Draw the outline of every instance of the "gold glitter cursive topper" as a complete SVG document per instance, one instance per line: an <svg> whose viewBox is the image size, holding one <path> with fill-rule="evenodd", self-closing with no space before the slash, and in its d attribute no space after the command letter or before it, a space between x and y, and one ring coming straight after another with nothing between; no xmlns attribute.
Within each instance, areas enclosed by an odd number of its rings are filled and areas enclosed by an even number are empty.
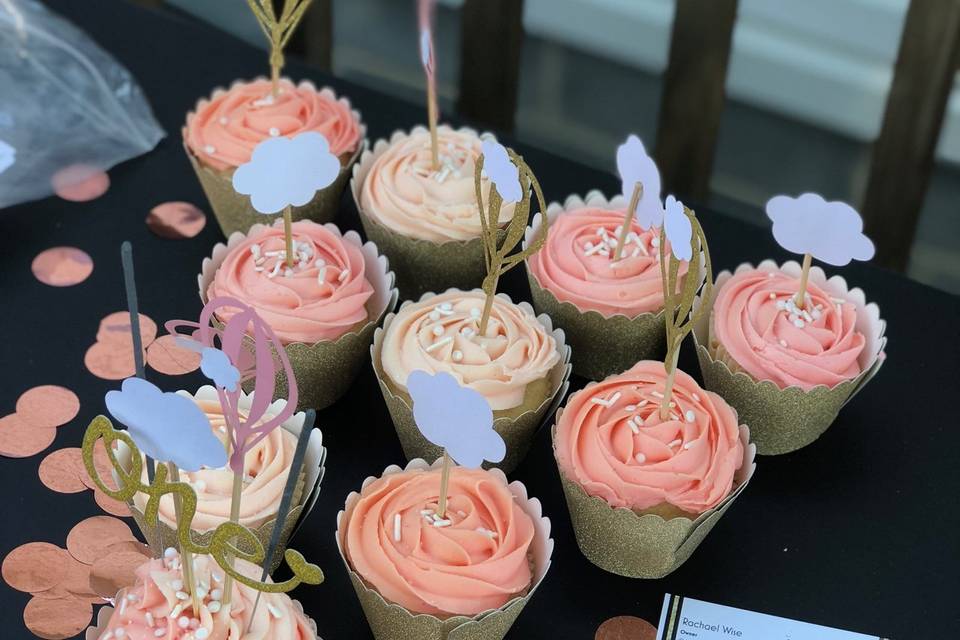
<svg viewBox="0 0 960 640"><path fill-rule="evenodd" d="M290 549L285 550L284 558L294 575L288 580L278 583L261 582L240 573L231 566L230 557L238 557L258 565L262 564L265 554L262 544L250 530L238 523L226 522L217 526L208 545L200 545L193 541L190 525L196 512L197 498L193 489L184 482L168 482L166 465L157 465L154 481L148 485L142 482L143 460L132 438L125 432L114 429L109 419L101 415L92 420L85 433L82 448L82 456L86 470L99 489L112 498L126 502L140 491L149 497L144 514L146 521L156 525L161 496L172 493L182 504L181 516L176 524L181 550L198 554L209 554L225 572L239 582L257 591L274 593L289 592L302 583L317 585L323 582L323 572L319 567L309 562L297 551ZM102 439L112 468L117 474L119 486L115 491L101 480L94 462L95 444ZM116 441L122 442L132 451L130 470L125 470L115 456L113 445ZM254 549L249 553L242 550L239 545Z"/></svg>

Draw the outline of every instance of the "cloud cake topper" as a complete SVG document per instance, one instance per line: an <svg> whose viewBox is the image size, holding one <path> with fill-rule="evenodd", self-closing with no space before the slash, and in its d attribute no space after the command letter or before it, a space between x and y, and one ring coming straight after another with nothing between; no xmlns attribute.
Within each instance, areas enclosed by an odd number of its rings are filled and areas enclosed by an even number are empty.
<svg viewBox="0 0 960 640"><path fill-rule="evenodd" d="M484 157L484 171L504 202L518 202L522 196L522 191L519 179L519 169L513 162L504 146L492 139L487 139L482 142L482 153Z"/></svg>
<svg viewBox="0 0 960 640"><path fill-rule="evenodd" d="M840 201L827 201L819 194L805 193L795 198L784 195L775 196L767 202L766 213L773 223L773 236L780 246L793 253L808 254L821 261L836 266L846 266L851 260L866 261L873 257L875 250L873 243L863 232L863 222L858 212L848 204Z"/></svg>
<svg viewBox="0 0 960 640"><path fill-rule="evenodd" d="M470 388L461 386L453 376L444 372L433 374L418 370L409 374L406 385L413 402L413 414L417 425L424 437L432 443L442 448L461 466L473 468L481 466L484 460L495 463L502 461L506 453L506 446L502 437L493 428L493 411L483 395Z"/></svg>
<svg viewBox="0 0 960 640"><path fill-rule="evenodd" d="M664 209L661 199L661 177L655 161L648 155L641 139L632 133L623 144L618 147L616 158L618 172L621 179L622 195L630 199L635 191L639 191L636 202L627 213L633 211L642 229L646 230L653 226L658 227L662 224Z"/></svg>
<svg viewBox="0 0 960 640"><path fill-rule="evenodd" d="M677 260L684 261L691 260L693 252L691 241L693 231L691 222L685 212L686 208L681 201L677 200L673 195L669 195L666 200L663 226L666 237L670 244L672 253Z"/></svg>

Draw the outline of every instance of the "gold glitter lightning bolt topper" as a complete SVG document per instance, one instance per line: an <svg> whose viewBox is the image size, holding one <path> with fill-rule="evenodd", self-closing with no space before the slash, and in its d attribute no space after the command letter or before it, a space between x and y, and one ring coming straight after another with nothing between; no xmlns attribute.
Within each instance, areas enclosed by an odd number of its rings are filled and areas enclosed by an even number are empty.
<svg viewBox="0 0 960 640"><path fill-rule="evenodd" d="M487 273L482 285L486 298L479 328L481 334L485 334L499 279L504 274L541 248L546 238L549 224L546 215L547 208L540 185L530 168L521 157L511 149L505 148L510 160L518 169L521 197L516 203L512 217L506 228L503 241L498 248L498 240L501 234L498 222L503 199L492 180L490 186L486 211L484 207L481 176L485 158L483 154L479 156L475 164L475 189L481 224L481 230ZM532 194L535 194L543 217L543 231L526 249L508 256L524 236L528 222Z"/></svg>
<svg viewBox="0 0 960 640"><path fill-rule="evenodd" d="M297 551L287 548L284 557L293 574L292 578L280 583L261 582L240 573L232 567L230 557L238 557L258 565L264 564L265 552L261 543L249 529L235 522L226 522L217 526L207 546L194 543L191 532L191 524L197 508L197 498L193 489L184 482L168 482L166 465L157 466L154 480L149 484L142 484L143 463L141 455L132 438L125 432L114 429L109 419L101 415L92 421L85 432L82 449L82 456L87 472L99 488L110 497L126 502L140 491L149 497L144 516L148 523L156 524L161 496L170 493L180 499L182 515L176 524L181 550L199 554L209 554L225 572L239 582L257 591L274 593L289 592L302 583L316 585L323 583L323 572L319 567L309 562ZM101 479L94 463L94 448L101 438L111 465L116 473L119 487L114 490ZM119 440L131 450L131 467L126 471L116 458L112 445ZM246 553L242 548L248 548L253 550Z"/></svg>
<svg viewBox="0 0 960 640"><path fill-rule="evenodd" d="M273 98L278 95L280 71L284 64L284 58L283 51L312 0L284 0L281 13L277 17L273 0L246 0L249 6L262 30L270 43L270 61Z"/></svg>

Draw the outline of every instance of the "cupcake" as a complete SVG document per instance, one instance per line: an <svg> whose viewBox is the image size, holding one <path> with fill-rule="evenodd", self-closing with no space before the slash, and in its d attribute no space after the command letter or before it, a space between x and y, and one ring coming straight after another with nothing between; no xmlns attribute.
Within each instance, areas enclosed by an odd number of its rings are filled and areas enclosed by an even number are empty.
<svg viewBox="0 0 960 640"><path fill-rule="evenodd" d="M621 195L608 202L600 192L587 193L586 201L571 195L563 205L552 203L546 213L550 231L541 249L525 260L535 309L552 317L565 332L574 355L573 368L577 374L596 380L627 369L639 360L662 357L665 348L663 311L664 301L660 262L660 228L652 226L644 231L634 217L621 259L614 262L613 257L625 216L626 205ZM526 233L523 248L530 246L543 234L543 216L538 214ZM682 288L688 265L682 261L678 274L678 289Z"/></svg>
<svg viewBox="0 0 960 640"><path fill-rule="evenodd" d="M279 337L291 362L300 393L300 407L324 408L341 396L351 384L363 362L364 347L369 343L375 327L396 302L397 294L387 263L372 242L363 243L354 231L342 235L337 227L302 220L292 225L297 264L291 269L277 253L286 245L281 221L272 226L254 225L247 235L237 232L231 235L226 245L217 244L210 259L205 259L198 280L202 302L219 297L232 297L252 307ZM280 375L277 397L286 393L286 382ZM218 320L225 323L231 315L219 312Z"/></svg>
<svg viewBox="0 0 960 640"><path fill-rule="evenodd" d="M247 451L244 467L245 474L240 503L239 524L251 530L266 549L276 521L281 499L290 471L298 438L304 423L304 413L297 413ZM196 513L190 525L198 544L208 544L217 526L230 520L233 480L233 471L228 466L219 469L203 468L194 472L180 471L180 480L189 484L197 496ZM283 525L279 546L271 564L275 568L282 559L286 544L297 526L313 507L317 499L323 474L326 451L322 444L322 432L315 428L311 433L303 468L294 493L289 514ZM157 526L148 525L144 516L147 502L147 495L137 492L129 505L134 518L153 548L178 547L176 511L172 494L167 494L160 499ZM227 424L216 389L211 386L203 386L193 396L182 390L178 393L194 400L207 416L215 436L228 446ZM241 393L238 404L241 413L246 415L252 405L254 396ZM278 400L271 405L263 420L268 420L282 411L286 401ZM129 451L125 451L118 460L129 469ZM142 481L147 484L148 480L144 464Z"/></svg>
<svg viewBox="0 0 960 640"><path fill-rule="evenodd" d="M354 168L351 188L367 237L374 241L389 258L397 276L398 285L405 298L416 299L424 292L445 290L451 287L469 289L480 285L486 273L474 176L475 161L481 154L481 138L475 131L465 128L455 130L447 126L439 126L440 169L432 168L430 131L418 126L409 133L397 131L388 140L378 140ZM503 203L498 221L504 226L513 217L514 203ZM489 178L482 176L481 189L486 202L490 186Z"/></svg>
<svg viewBox="0 0 960 640"><path fill-rule="evenodd" d="M517 481L509 484L501 471L453 467L449 478L447 511L444 518L437 515L441 472L439 461L431 467L422 460L412 460L404 470L392 465L378 478L368 477L359 493L351 493L337 519L338 547L375 638L382 640L413 638L424 640L458 637L469 629L469 637L485 640L502 639L549 569L553 545L549 520L542 516L539 500L527 496L525 487Z"/></svg>
<svg viewBox="0 0 960 640"><path fill-rule="evenodd" d="M627 577L662 578L683 564L744 488L753 474L755 447L749 444L749 429L740 424L736 412L717 394L701 389L689 375L676 370L669 416L664 421L659 414L667 376L662 361L641 361L625 372L590 385L571 396L559 413L553 432L554 451L578 544L586 557L602 569Z"/></svg>
<svg viewBox="0 0 960 640"><path fill-rule="evenodd" d="M885 323L880 319L878 306L867 303L861 289L849 290L843 278L837 275L828 280L820 267L811 268L802 310L795 303L802 268L792 261L780 266L766 260L756 268L744 263L733 272L721 272L708 307L710 312L693 331L706 386L724 395L749 425L760 454L781 454L804 447L818 438L835 419L841 407L876 373L883 361Z"/></svg>
<svg viewBox="0 0 960 640"><path fill-rule="evenodd" d="M329 222L335 217L351 166L359 157L365 146L366 127L362 124L359 113L351 108L349 100L337 97L328 87L318 91L310 82L295 83L285 78L280 80L279 95L273 97L271 81L261 78L250 82L235 82L229 90L217 89L209 99L202 99L188 115L182 132L185 149L225 236L237 231L245 232L255 223L264 221L263 216L252 208L248 198L236 193L232 185L232 174L237 167L248 162L256 145L272 136L293 136L306 131L318 131L327 139L332 153L341 159L342 168L339 176L331 186L317 193L310 203L292 210L292 220L310 219L319 222Z"/></svg>
<svg viewBox="0 0 960 640"><path fill-rule="evenodd" d="M398 312L387 317L383 329L376 332L371 353L375 371L406 456L410 459L427 456L434 459L443 453L421 435L412 417L412 402L405 386L407 378L415 370L450 373L461 384L482 394L493 410L495 430L503 437L507 447L505 459L495 465L509 474L526 454L536 430L565 392L570 370L569 363L570 351L565 345L563 331L553 330L549 316L536 316L527 303L513 304L505 294L495 296L485 336L479 334L479 326L486 295L480 290L466 292L452 289L442 294L427 293L417 302L405 302Z"/></svg>
<svg viewBox="0 0 960 640"><path fill-rule="evenodd" d="M195 580L204 590L200 611L194 611L191 599L181 600L178 596L185 584L179 555L169 549L164 558L147 561L136 570L136 582L120 591L115 598L114 607L104 606L98 615L97 625L86 629L85 640L133 640L161 638L167 640L318 640L316 624L305 614L301 605L284 593L260 593L234 580L230 606L221 606L224 572L209 556L196 556L193 561ZM233 567L247 577L259 580L261 568L238 558Z"/></svg>

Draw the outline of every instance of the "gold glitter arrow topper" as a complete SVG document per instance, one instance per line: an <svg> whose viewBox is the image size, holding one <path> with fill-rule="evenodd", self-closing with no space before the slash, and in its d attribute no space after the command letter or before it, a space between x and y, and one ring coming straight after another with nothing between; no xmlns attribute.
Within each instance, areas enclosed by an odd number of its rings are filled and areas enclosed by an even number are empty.
<svg viewBox="0 0 960 640"><path fill-rule="evenodd" d="M238 557L258 565L264 564L265 550L255 534L247 528L235 522L225 522L216 527L208 545L197 544L192 538L191 525L197 506L197 496L190 485L177 481L169 482L166 465L158 465L154 479L149 485L142 482L143 463L141 455L132 438L125 432L114 429L109 419L101 415L92 421L85 432L82 449L82 456L87 473L105 495L124 502L131 500L140 491L148 496L144 517L149 524L156 525L161 496L170 493L181 502L181 515L176 524L181 551L210 555L225 572L239 582L257 591L274 593L289 592L302 583L316 585L321 584L324 578L322 570L317 566L308 562L299 552L288 548L283 556L293 574L292 578L280 583L260 582L233 569L230 558ZM117 478L118 487L115 491L101 479L94 463L94 448L99 439L103 441L108 458ZM119 440L132 451L130 470L124 469L116 457L113 446ZM253 549L249 553L242 549Z"/></svg>
<svg viewBox="0 0 960 640"><path fill-rule="evenodd" d="M284 49L310 4L313 0L284 0L281 13L277 17L273 0L246 0L249 6L262 30L270 43L270 58L272 89L272 94L274 98L278 95L280 72L284 64Z"/></svg>
<svg viewBox="0 0 960 640"><path fill-rule="evenodd" d="M481 230L487 274L482 285L486 298L479 328L481 334L485 334L499 279L506 272L519 264L542 247L546 238L549 224L546 215L546 205L540 185L530 168L519 154L492 141L484 141L484 154L479 156L475 164L475 189L481 224ZM515 206L512 218L504 230L502 243L497 248L501 232L498 224L500 211L504 199L498 188L496 177L491 178L486 209L483 202L482 175L486 154L496 152L493 161L500 161L495 171L500 174L507 159L516 167L519 186L519 198L515 198ZM543 232L524 250L508 255L523 238L529 219L531 200L534 193L543 214ZM500 189L516 188L511 178L509 185L500 184ZM495 176L495 172L488 172L491 176ZM505 153L507 157L498 157Z"/></svg>

